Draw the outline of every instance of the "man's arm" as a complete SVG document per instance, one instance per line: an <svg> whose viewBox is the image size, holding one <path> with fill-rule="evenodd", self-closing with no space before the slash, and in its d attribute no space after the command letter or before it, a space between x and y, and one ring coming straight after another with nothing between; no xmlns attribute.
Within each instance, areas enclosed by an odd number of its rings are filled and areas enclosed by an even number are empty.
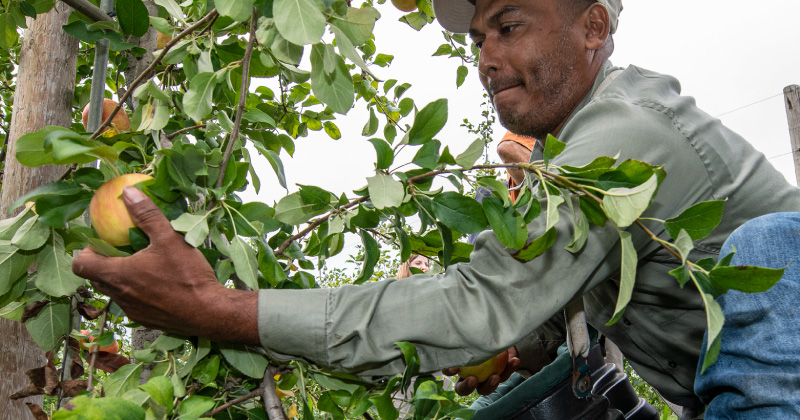
<svg viewBox="0 0 800 420"><path fill-rule="evenodd" d="M216 341L258 345L257 307L258 293L254 291L248 292L226 288L218 282L214 272L200 251L186 243L183 236L175 231L156 205L139 190L133 187L126 187L123 193L123 199L133 220L150 238L150 246L129 257L104 257L87 248L81 251L73 263L73 270L77 275L89 279L97 290L108 296L121 307L129 318L147 327L189 336L198 335Z"/></svg>
<svg viewBox="0 0 800 420"><path fill-rule="evenodd" d="M512 140L504 140L499 143L497 147L497 152L499 156L504 163L511 163L528 162L531 154L531 149L528 149L524 146ZM521 185L524 179L524 173L522 170L515 168L506 168L509 174L516 185Z"/></svg>

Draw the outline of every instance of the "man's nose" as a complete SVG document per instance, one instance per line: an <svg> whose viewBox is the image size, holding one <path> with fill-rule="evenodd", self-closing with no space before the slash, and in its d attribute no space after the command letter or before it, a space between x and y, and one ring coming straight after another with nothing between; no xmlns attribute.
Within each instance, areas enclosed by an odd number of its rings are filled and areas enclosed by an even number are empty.
<svg viewBox="0 0 800 420"><path fill-rule="evenodd" d="M503 67L503 62L501 58L501 50L499 47L498 43L492 41L492 40L488 38L484 40L480 50L479 63L479 71L482 77L489 78L494 77L496 72Z"/></svg>

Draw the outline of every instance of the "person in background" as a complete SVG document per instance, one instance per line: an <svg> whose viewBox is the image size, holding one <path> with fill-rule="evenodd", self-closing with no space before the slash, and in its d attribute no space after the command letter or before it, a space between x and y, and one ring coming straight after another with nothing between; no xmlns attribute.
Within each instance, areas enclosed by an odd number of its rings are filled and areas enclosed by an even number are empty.
<svg viewBox="0 0 800 420"><path fill-rule="evenodd" d="M430 268L429 262L427 258L421 255L416 254L412 254L407 261L403 262L399 267L397 273L395 277L399 280L412 276L411 268L415 268L418 269L424 273L428 271Z"/></svg>

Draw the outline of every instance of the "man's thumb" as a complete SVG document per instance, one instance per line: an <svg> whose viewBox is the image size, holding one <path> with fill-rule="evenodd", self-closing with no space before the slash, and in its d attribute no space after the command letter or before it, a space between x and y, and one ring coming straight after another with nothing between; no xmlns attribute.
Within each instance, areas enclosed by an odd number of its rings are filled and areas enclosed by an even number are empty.
<svg viewBox="0 0 800 420"><path fill-rule="evenodd" d="M123 189L122 197L133 222L141 229L145 232L152 242L156 241L174 232L170 223L153 201L137 188L128 186Z"/></svg>

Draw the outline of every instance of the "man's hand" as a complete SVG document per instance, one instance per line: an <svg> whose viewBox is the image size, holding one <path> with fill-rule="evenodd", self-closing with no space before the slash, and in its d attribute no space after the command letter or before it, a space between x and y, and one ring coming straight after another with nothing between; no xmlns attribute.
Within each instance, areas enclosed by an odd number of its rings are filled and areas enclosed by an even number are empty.
<svg viewBox="0 0 800 420"><path fill-rule="evenodd" d="M96 290L107 295L122 308L130 319L147 327L188 336L197 335L217 341L238 342L248 344L258 344L257 311L257 292L246 292L226 288L218 282L214 272L200 251L186 243L183 236L175 231L156 205L145 194L133 187L126 187L122 195L132 219L150 238L150 246L128 257L103 257L86 247L73 262L72 268L76 275L89 279Z"/></svg>
<svg viewBox="0 0 800 420"><path fill-rule="evenodd" d="M504 371L500 374L493 374L483 382L479 383L477 377L471 376L464 378L459 378L455 386L455 391L460 395L465 396L470 395L473 391L477 390L480 395L488 395L495 391L500 384L508 379L517 369L520 363L515 346L508 349L508 363ZM459 367L442 369L443 374L450 376L458 374Z"/></svg>

